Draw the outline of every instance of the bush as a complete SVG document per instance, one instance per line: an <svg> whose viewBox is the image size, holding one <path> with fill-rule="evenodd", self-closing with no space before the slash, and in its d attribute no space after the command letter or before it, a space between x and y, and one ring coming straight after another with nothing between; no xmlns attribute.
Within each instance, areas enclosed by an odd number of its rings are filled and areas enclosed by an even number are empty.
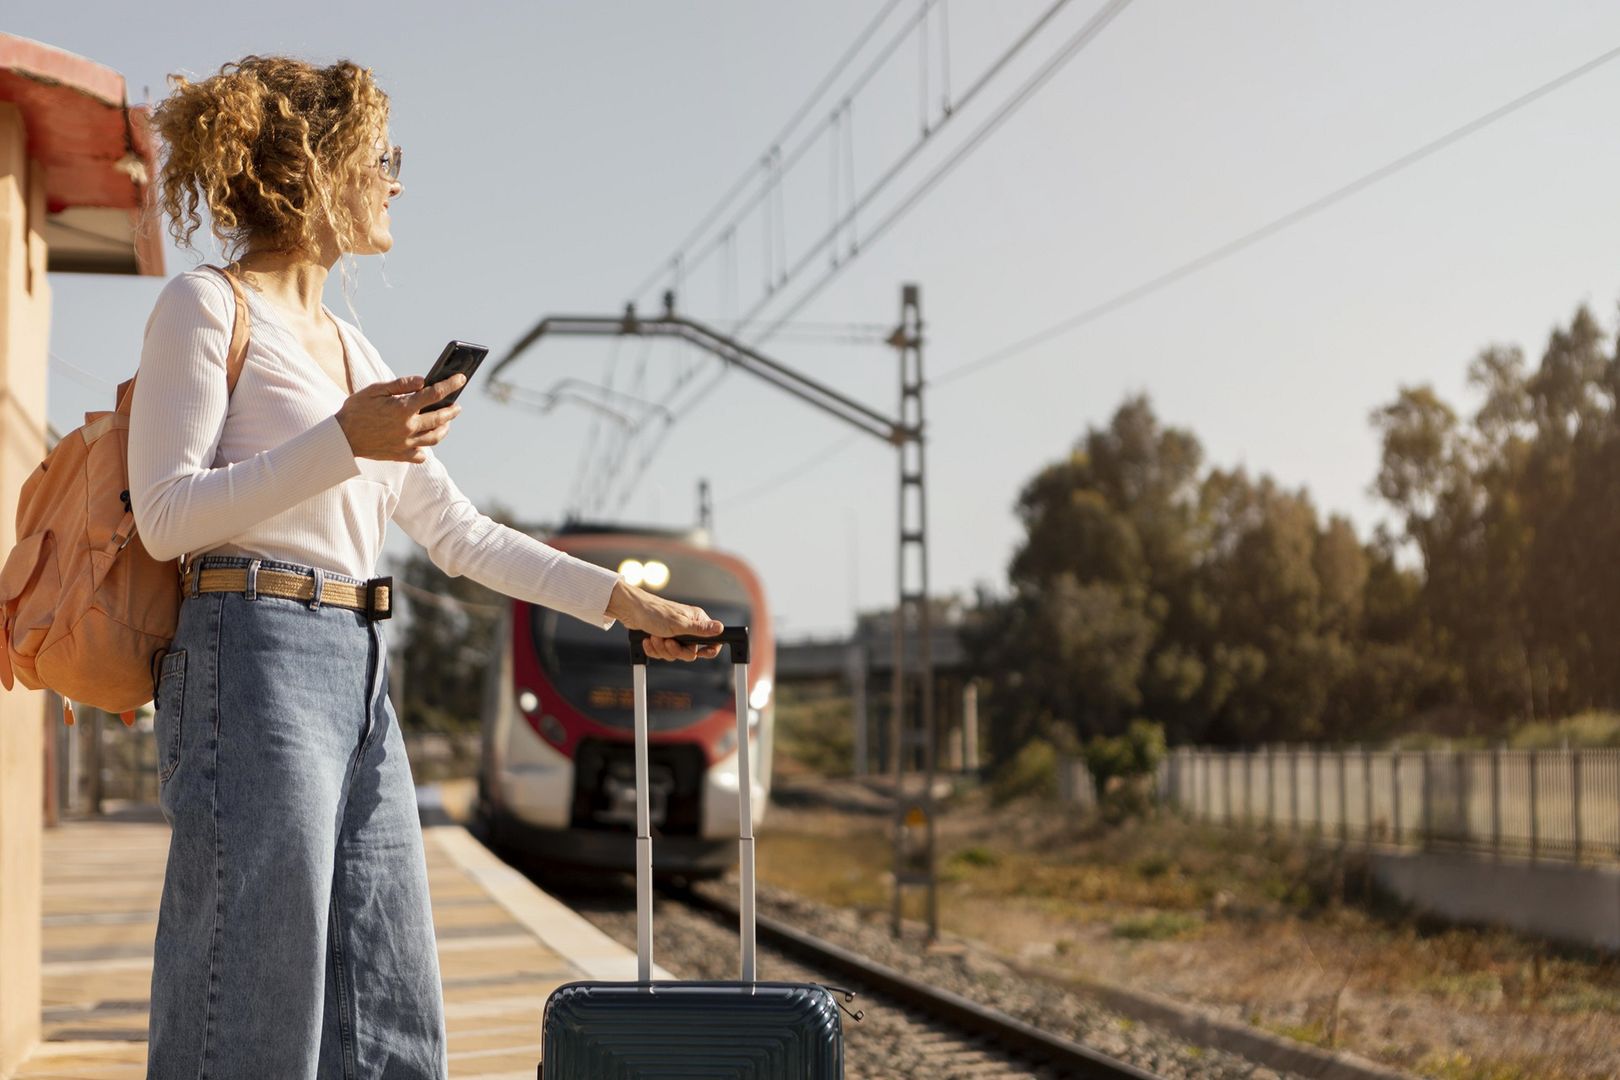
<svg viewBox="0 0 1620 1080"><path fill-rule="evenodd" d="M1558 749L1567 744L1572 748L1620 747L1620 713L1594 710L1582 713L1553 722L1538 722L1525 725L1514 731L1508 744L1515 749Z"/></svg>
<svg viewBox="0 0 1620 1080"><path fill-rule="evenodd" d="M1125 779L1154 773L1167 751L1163 726L1141 718L1130 721L1125 734L1118 736L1096 736L1086 742L1083 754L1099 790L1105 790L1114 777Z"/></svg>
<svg viewBox="0 0 1620 1080"><path fill-rule="evenodd" d="M997 806L1021 797L1035 797L1049 800L1056 798L1058 791L1058 755L1052 744L1043 739L1036 738L1028 741L1011 760L996 771L991 780L991 794Z"/></svg>
<svg viewBox="0 0 1620 1080"><path fill-rule="evenodd" d="M1167 752L1164 732L1161 725L1142 719L1130 721L1125 734L1117 736L1096 736L1086 742L1083 751L1087 766L1095 781L1104 817L1112 822L1130 816L1145 814L1152 804L1151 779Z"/></svg>
<svg viewBox="0 0 1620 1080"><path fill-rule="evenodd" d="M791 685L778 689L775 719L776 752L786 759L790 759L821 775L848 775L853 771L854 755L853 724L853 704L838 686Z"/></svg>

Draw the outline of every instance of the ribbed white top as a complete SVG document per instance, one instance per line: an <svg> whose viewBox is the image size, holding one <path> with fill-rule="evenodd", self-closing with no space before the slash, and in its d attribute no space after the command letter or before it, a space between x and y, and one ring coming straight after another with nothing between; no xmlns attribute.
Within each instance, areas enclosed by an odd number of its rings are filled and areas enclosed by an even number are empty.
<svg viewBox="0 0 1620 1080"><path fill-rule="evenodd" d="M373 578L389 520L397 521L447 575L466 576L510 596L555 609L604 628L614 624L604 613L618 574L557 550L486 516L458 489L429 446L423 464L355 458L335 415L348 395L301 346L271 302L247 287L252 334L236 391L227 396L225 361L236 304L234 293L216 271L198 267L175 276L161 291L148 321L131 412L129 455L130 496L140 539L159 560L208 553L245 555L311 565L360 579ZM356 326L333 315L347 346L355 388L398 378Z"/></svg>

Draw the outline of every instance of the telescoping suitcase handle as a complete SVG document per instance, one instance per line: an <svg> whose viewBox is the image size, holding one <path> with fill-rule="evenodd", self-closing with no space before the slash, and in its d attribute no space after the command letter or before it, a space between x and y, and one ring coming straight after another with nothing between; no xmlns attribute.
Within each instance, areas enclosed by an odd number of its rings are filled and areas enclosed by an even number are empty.
<svg viewBox="0 0 1620 1080"><path fill-rule="evenodd" d="M683 644L722 644L729 649L733 664L736 699L737 747L738 764L741 973L742 982L756 981L756 886L752 816L752 787L748 733L748 690L749 634L747 626L729 626L716 636L682 635L673 639ZM650 983L652 964L652 878L650 821L648 791L648 732L646 631L628 631L633 672L636 803L638 982Z"/></svg>

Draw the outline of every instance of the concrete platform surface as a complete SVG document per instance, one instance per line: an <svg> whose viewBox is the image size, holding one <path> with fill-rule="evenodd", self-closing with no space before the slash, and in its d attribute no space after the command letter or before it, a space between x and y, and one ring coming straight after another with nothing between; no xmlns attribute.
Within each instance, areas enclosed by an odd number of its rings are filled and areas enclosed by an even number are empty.
<svg viewBox="0 0 1620 1080"><path fill-rule="evenodd" d="M540 1055L540 1024L545 997L559 984L577 979L633 980L636 957L490 852L462 825L466 793L455 783L418 789L448 1027L450 1074L456 1080L533 1080ZM66 822L44 834L42 1040L18 1069L0 1080L144 1080L152 953L170 831L156 807L136 804L97 819Z"/></svg>

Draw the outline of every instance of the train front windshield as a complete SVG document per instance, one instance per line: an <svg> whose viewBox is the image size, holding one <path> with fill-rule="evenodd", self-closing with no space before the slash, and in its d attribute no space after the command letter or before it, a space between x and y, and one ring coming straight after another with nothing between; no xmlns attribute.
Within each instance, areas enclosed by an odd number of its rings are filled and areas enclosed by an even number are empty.
<svg viewBox="0 0 1620 1080"><path fill-rule="evenodd" d="M541 667L559 695L574 708L606 726L632 729L634 719L628 644L625 629L619 624L606 631L550 609L532 606L533 634ZM652 664L649 680L649 726L654 730L678 730L734 703L730 655L724 650L715 659ZM696 605L727 625L748 625L750 614L745 586L727 571L703 560L663 557L670 570L669 586L658 595L677 602ZM634 551L580 554L603 565L616 566L625 558L641 558Z"/></svg>

